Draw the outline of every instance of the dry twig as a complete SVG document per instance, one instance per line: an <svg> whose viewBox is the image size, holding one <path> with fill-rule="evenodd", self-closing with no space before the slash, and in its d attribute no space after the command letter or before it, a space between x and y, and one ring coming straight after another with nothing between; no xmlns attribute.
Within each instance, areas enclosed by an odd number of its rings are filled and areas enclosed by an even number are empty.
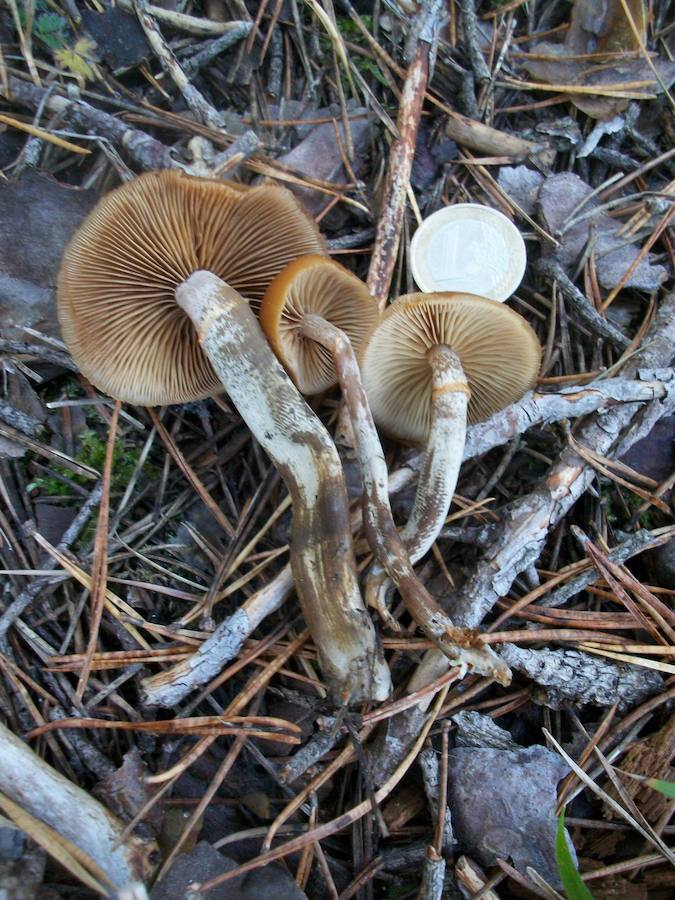
<svg viewBox="0 0 675 900"><path fill-rule="evenodd" d="M134 836L123 839L123 824L88 793L70 782L42 760L0 722L0 791L83 850L93 860L97 863L113 884L121 888L134 881L143 881L151 874L156 846L154 842Z"/></svg>

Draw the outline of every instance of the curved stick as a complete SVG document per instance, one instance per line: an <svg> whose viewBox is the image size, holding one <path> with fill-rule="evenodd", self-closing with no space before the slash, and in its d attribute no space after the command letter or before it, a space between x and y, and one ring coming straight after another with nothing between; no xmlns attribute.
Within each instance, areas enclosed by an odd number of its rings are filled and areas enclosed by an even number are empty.
<svg viewBox="0 0 675 900"><path fill-rule="evenodd" d="M303 334L327 348L333 356L342 392L350 412L365 491L364 524L369 542L380 564L397 587L412 618L453 664L494 678L504 685L510 683L511 675L508 668L489 647L483 645L475 631L456 627L415 574L405 545L394 523L388 495L388 473L385 459L362 383L356 358L349 339L343 332L321 317L313 314L304 314L300 328Z"/></svg>
<svg viewBox="0 0 675 900"><path fill-rule="evenodd" d="M70 781L37 755L33 750L0 722L0 792L21 806L23 810L40 820L71 842L99 866L113 885L121 889L137 881L145 882L156 868L157 842L132 835L125 837L124 823L90 794Z"/></svg>
<svg viewBox="0 0 675 900"><path fill-rule="evenodd" d="M221 672L225 664L234 658L251 634L266 617L279 609L294 589L293 575L287 563L269 583L251 596L237 609L219 624L212 634L187 658L166 669L141 681L142 704L149 706L175 707L192 691L207 683Z"/></svg>
<svg viewBox="0 0 675 900"><path fill-rule="evenodd" d="M391 690L390 676L377 643L375 631L360 594L351 539L346 490L339 457L327 431L302 399L270 349L247 302L234 289L207 271L194 272L176 291L177 301L195 325L202 345L233 403L284 479L293 502L291 565L303 614L318 651L322 670L333 698L339 703L384 700Z"/></svg>

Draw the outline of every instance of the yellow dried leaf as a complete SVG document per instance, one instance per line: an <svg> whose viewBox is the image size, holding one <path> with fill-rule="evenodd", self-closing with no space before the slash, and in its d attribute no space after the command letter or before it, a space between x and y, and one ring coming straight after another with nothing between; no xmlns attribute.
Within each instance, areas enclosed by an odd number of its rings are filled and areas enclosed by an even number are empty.
<svg viewBox="0 0 675 900"><path fill-rule="evenodd" d="M59 67L70 72L80 80L86 81L94 78L95 74L89 60L96 46L95 42L88 38L79 38L73 47L54 51L55 61Z"/></svg>

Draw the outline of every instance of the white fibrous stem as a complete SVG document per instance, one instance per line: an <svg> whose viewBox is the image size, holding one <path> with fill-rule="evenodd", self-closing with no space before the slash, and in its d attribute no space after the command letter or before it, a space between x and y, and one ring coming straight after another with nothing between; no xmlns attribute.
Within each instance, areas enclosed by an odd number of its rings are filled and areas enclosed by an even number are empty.
<svg viewBox="0 0 675 900"><path fill-rule="evenodd" d="M428 352L428 359L432 372L432 415L430 432L420 473L418 486L411 514L401 534L413 562L417 562L431 547L445 522L455 489L462 460L465 441L469 390L459 357L449 346L437 345Z"/></svg>
<svg viewBox="0 0 675 900"><path fill-rule="evenodd" d="M467 629L457 628L416 576L404 543L393 520L388 493L388 473L385 458L362 383L354 351L346 334L319 316L305 313L300 327L303 335L319 343L331 352L345 402L349 408L364 487L364 524L367 537L379 563L397 587L409 613L425 634L434 641L452 664L494 678L504 684L510 683L511 676L508 668L489 647L483 645L477 632Z"/></svg>
<svg viewBox="0 0 675 900"><path fill-rule="evenodd" d="M463 456L466 432L467 410L470 394L465 375L458 355L447 345L436 345L428 351L428 360L432 373L431 426L419 474L417 490L412 510L401 534L412 563L418 562L430 549L444 525L453 497ZM377 561L371 567L365 579L365 594L367 603L385 615L388 608L388 596L393 584Z"/></svg>
<svg viewBox="0 0 675 900"><path fill-rule="evenodd" d="M321 667L332 697L338 704L383 700L389 695L392 682L359 590L351 537L346 489L339 457L327 431L304 401L273 354L247 301L237 292L210 272L198 271L176 289L177 301L195 325L203 348L238 411L283 478L291 495L293 510L291 545L291 566L302 611L318 652Z"/></svg>
<svg viewBox="0 0 675 900"><path fill-rule="evenodd" d="M125 824L88 793L67 779L42 759L26 744L0 723L0 793L16 803L25 811L49 826L73 844L100 868L114 886L121 889L134 882L148 880L156 865L157 847L156 842L133 835L125 836Z"/></svg>

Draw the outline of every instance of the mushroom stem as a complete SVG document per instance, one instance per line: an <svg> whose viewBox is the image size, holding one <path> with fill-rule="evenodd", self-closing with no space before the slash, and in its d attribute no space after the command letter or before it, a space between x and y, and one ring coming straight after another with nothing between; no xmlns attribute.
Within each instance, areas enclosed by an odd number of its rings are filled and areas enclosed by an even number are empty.
<svg viewBox="0 0 675 900"><path fill-rule="evenodd" d="M429 593L416 575L406 548L393 519L388 494L388 474L386 462L363 386L355 354L347 335L320 316L308 313L303 316L300 329L304 336L319 343L331 352L344 398L350 412L365 493L364 522L367 537L379 563L397 587L406 607L412 618L453 664L493 678L503 684L510 683L511 675L509 670L489 647L483 645L476 631L457 627Z"/></svg>
<svg viewBox="0 0 675 900"><path fill-rule="evenodd" d="M401 534L411 561L414 565L430 549L443 526L448 513L456 485L463 456L470 390L458 355L448 345L435 345L428 351L427 358L432 371L431 426L418 479L418 485L412 510ZM376 563L369 569L365 583L366 602L385 614L391 582L381 566Z"/></svg>
<svg viewBox="0 0 675 900"><path fill-rule="evenodd" d="M192 320L204 350L235 406L284 479L293 503L291 565L303 614L317 647L321 666L331 694L338 703L384 700L390 693L390 675L377 644L375 630L360 595L351 538L346 488L338 454L325 428L300 396L272 352L245 298L211 272L197 271L175 290L177 302Z"/></svg>
<svg viewBox="0 0 675 900"><path fill-rule="evenodd" d="M401 534L413 562L417 561L430 549L443 525L453 497L463 456L466 432L467 412L470 390L458 355L447 345L435 345L427 355L432 372L431 427L419 476L418 486L411 514Z"/></svg>

